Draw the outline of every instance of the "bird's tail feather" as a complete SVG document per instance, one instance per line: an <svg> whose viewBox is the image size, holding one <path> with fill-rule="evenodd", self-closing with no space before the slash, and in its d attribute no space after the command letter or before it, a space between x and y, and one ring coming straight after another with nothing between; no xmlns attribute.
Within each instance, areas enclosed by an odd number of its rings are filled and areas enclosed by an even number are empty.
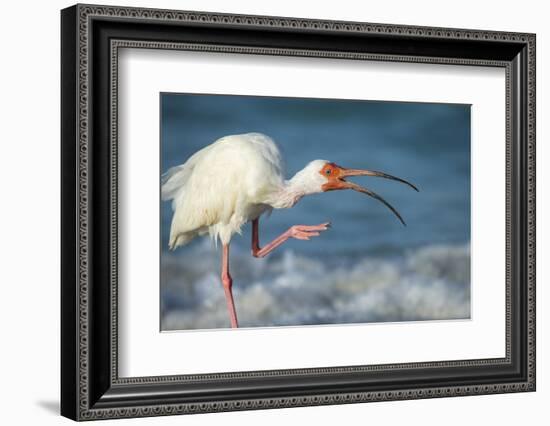
<svg viewBox="0 0 550 426"><path fill-rule="evenodd" d="M162 200L170 200L174 198L178 195L179 191L183 190L184 187L191 173L191 169L184 164L174 167L170 168L162 177L161 182L161 196Z"/></svg>

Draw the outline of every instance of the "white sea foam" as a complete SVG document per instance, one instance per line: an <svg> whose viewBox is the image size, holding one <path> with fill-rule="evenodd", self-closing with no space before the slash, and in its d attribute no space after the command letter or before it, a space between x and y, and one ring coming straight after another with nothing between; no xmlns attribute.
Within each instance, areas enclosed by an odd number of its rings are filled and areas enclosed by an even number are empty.
<svg viewBox="0 0 550 426"><path fill-rule="evenodd" d="M320 259L308 257L286 250L279 256L263 259L255 259L250 254L233 250L231 254L231 271L234 281L233 292L241 326L245 327L429 320L464 319L470 317L470 244L456 245L431 245L412 250L401 256L391 258L366 256L346 266L329 266ZM219 276L219 253L206 243L176 254L163 253L161 259L161 295L162 305L161 326L162 330L199 329L228 327L228 315Z"/></svg>

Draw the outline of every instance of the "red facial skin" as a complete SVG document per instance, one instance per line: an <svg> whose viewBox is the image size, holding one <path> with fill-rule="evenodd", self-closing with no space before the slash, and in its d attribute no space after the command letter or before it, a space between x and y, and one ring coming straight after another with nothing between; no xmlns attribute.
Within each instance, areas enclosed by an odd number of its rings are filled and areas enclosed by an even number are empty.
<svg viewBox="0 0 550 426"><path fill-rule="evenodd" d="M327 183L322 185L322 190L326 191L342 189L347 189L346 183L343 179L345 175L345 169L339 166L334 163L328 163L318 172L327 179Z"/></svg>

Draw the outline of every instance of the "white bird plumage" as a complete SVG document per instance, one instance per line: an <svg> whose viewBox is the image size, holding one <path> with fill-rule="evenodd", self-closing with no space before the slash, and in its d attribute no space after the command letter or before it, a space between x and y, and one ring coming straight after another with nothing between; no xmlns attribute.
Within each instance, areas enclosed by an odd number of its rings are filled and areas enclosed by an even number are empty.
<svg viewBox="0 0 550 426"><path fill-rule="evenodd" d="M285 167L279 148L271 138L261 133L248 133L223 137L194 154L183 164L169 169L163 177L162 192L162 200L172 200L174 214L171 226L169 246L173 249L187 243L197 236L208 234L215 240L219 239L223 244L227 244L234 233L240 233L244 224L275 208L287 208L292 206L304 195L320 191L324 179L318 172L326 161L316 159L289 181L285 181Z"/></svg>

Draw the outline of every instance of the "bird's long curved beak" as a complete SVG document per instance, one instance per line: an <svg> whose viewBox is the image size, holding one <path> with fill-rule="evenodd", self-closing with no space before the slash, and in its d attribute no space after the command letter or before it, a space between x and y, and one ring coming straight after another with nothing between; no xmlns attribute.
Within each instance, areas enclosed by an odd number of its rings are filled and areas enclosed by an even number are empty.
<svg viewBox="0 0 550 426"><path fill-rule="evenodd" d="M419 191L417 187L409 182L403 179L381 172L369 170L353 169L348 169L338 166L339 172L338 177L331 182L325 184L323 189L327 191L333 190L348 189L363 193L378 200L393 212L405 227L407 225L397 210L390 204L380 196L374 192L357 184L345 180L346 177L357 176L369 176L380 177L397 181L406 184L416 191Z"/></svg>
<svg viewBox="0 0 550 426"><path fill-rule="evenodd" d="M341 168L340 177L359 176L371 176L380 177L397 181L405 184L409 186L413 189L418 192L419 191L417 187L409 182L405 180L382 172L376 171L356 169L351 169Z"/></svg>

